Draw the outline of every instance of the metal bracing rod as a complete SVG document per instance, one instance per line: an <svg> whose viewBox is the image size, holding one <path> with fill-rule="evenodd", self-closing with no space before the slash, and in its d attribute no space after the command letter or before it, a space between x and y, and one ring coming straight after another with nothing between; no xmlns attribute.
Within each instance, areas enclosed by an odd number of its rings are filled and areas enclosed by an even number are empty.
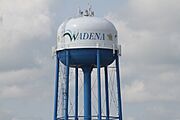
<svg viewBox="0 0 180 120"><path fill-rule="evenodd" d="M68 120L68 106L69 92L69 51L66 51L66 86L65 90L66 88L65 97L65 115L64 113L65 117L65 120Z"/></svg>
<svg viewBox="0 0 180 120"><path fill-rule="evenodd" d="M101 78L100 73L101 75L100 70L100 51L98 48L97 53L97 74L98 88L98 120L101 120Z"/></svg>
<svg viewBox="0 0 180 120"><path fill-rule="evenodd" d="M105 77L105 88L106 102L106 120L109 120L109 99L108 86L108 71L107 67L108 66L104 67Z"/></svg>
<svg viewBox="0 0 180 120"><path fill-rule="evenodd" d="M56 57L56 75L55 86L55 90L54 103L54 120L57 120L57 115L58 101L58 94L59 80L59 60L57 54Z"/></svg>
<svg viewBox="0 0 180 120"><path fill-rule="evenodd" d="M122 110L121 101L121 97L120 84L120 79L119 66L119 61L118 52L116 55L116 72L117 82L117 86L118 100L118 110L119 120L122 120Z"/></svg>
<svg viewBox="0 0 180 120"><path fill-rule="evenodd" d="M78 120L78 66L76 66L75 71L75 120Z"/></svg>

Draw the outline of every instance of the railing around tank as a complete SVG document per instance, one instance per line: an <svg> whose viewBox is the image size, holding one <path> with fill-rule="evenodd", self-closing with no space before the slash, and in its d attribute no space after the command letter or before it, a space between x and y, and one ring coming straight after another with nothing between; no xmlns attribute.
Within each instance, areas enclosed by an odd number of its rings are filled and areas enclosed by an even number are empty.
<svg viewBox="0 0 180 120"><path fill-rule="evenodd" d="M117 116L109 116L109 120L117 120L120 118ZM83 116L78 116L78 120L82 120L86 118L87 120L87 117ZM74 120L75 118L75 116L68 116L68 120ZM91 116L91 119L93 120L97 120L98 118L98 116ZM56 119L58 120L64 120L64 117L60 117L58 118ZM106 120L106 117L108 116L102 116L101 120L102 118L102 120Z"/></svg>

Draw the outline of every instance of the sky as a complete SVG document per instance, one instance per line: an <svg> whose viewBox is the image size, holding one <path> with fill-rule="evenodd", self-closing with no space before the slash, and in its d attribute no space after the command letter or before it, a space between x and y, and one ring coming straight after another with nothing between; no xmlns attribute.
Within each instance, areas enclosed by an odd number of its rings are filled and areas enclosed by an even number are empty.
<svg viewBox="0 0 180 120"><path fill-rule="evenodd" d="M104 17L112 22L115 26L118 32L119 42L122 46L121 67L121 81L123 108L123 120L180 120L180 72L180 17L179 13L180 9L180 0L91 0L6 0L0 0L0 120L49 120L53 118L53 102L54 90L55 68L55 61L52 57L51 51L51 47L56 45L56 32L60 24L66 19L72 16L76 16L78 7L83 9L87 8L88 3L92 4L96 16Z"/></svg>

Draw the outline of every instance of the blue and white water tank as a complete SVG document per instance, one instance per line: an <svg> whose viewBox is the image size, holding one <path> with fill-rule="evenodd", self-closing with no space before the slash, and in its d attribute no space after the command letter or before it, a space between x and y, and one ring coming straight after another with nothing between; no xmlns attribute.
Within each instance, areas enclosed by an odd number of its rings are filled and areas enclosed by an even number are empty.
<svg viewBox="0 0 180 120"><path fill-rule="evenodd" d="M74 58L74 61L72 61L72 65L83 64L82 62L84 62L87 64L90 59L91 65L93 60L93 58L95 63L95 59L90 51L88 53L88 49L103 49L106 54L105 56L101 55L101 56L103 60L103 57L109 58L108 57L112 58L113 53L111 52L114 52L119 49L117 34L117 30L111 22L104 18L94 17L94 16L87 13L88 14L77 17L71 18L67 20L63 23L60 26L57 33L57 51L70 50L77 50L73 52L78 52L78 54L76 54L78 58ZM111 60L107 62L103 64L109 64L113 61ZM63 53L60 55L62 58ZM82 50L80 51L76 51L80 49ZM88 60L88 61L85 62L84 60ZM84 48L84 52L82 51ZM106 53L110 52L110 54ZM80 57L85 57L83 58Z"/></svg>
<svg viewBox="0 0 180 120"><path fill-rule="evenodd" d="M118 49L117 40L117 32L114 26L111 22L104 18L95 17L83 16L81 17L72 18L66 21L62 24L60 26L58 30L57 37L57 50L69 49L82 48L95 48L114 49Z"/></svg>

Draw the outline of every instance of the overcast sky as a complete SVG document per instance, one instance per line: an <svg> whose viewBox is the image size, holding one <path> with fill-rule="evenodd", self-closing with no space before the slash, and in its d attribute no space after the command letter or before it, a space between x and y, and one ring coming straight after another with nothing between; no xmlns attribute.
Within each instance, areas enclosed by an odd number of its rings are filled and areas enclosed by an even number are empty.
<svg viewBox="0 0 180 120"><path fill-rule="evenodd" d="M55 60L52 59L51 54L51 47L56 45L56 32L59 26L65 19L76 15L77 7L86 8L89 1L92 4L95 11L96 16L104 17L111 21L114 24L118 31L119 37L119 42L122 46L121 69L122 79L121 83L123 99L123 116L124 120L180 120L180 33L180 0L94 0L14 0L0 0L0 120L51 120L53 117L53 98L54 88Z"/></svg>

